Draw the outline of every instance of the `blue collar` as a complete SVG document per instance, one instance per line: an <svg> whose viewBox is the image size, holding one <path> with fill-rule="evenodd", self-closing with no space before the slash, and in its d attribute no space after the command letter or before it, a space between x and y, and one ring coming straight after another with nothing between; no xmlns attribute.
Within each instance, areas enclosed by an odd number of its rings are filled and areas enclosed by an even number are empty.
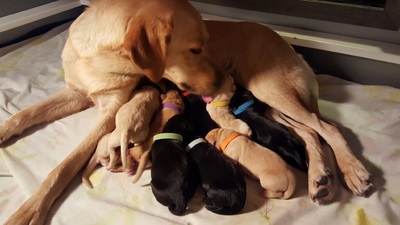
<svg viewBox="0 0 400 225"><path fill-rule="evenodd" d="M254 100L252 99L247 101L241 105L234 111L233 112L234 115L237 115L243 112L247 109L254 104Z"/></svg>

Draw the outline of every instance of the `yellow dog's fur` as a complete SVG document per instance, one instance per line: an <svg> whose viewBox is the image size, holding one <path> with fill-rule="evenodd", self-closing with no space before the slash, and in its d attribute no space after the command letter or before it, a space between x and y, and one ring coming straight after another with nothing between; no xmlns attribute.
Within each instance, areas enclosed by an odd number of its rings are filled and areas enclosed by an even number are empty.
<svg viewBox="0 0 400 225"><path fill-rule="evenodd" d="M320 116L317 103L318 95L318 85L313 72L300 56L276 33L264 26L253 23L243 22L227 22L205 21L210 37L207 46L210 57L223 73L231 73L236 83L248 89L260 100L270 105L279 116L280 120L298 135L305 143L309 164L308 181L309 194L311 199L320 203L326 203L332 200L336 191L333 184L339 181L334 175L336 166L329 163L329 154L322 151L319 139L319 135L330 145L336 158L337 165L343 180L349 189L358 196L366 196L373 185L370 181L370 175L363 165L354 155L337 127L323 120Z"/></svg>
<svg viewBox="0 0 400 225"><path fill-rule="evenodd" d="M225 149L221 149L222 144L234 131L222 128L212 129L206 136L205 139L209 142L213 144L226 155L241 166L245 173L252 178L260 180L260 184L264 189L261 194L265 197L272 198L289 199L293 194L296 187L296 178L292 168L278 155L274 152L252 141L247 137L243 135L239 135L230 142Z"/></svg>
<svg viewBox="0 0 400 225"><path fill-rule="evenodd" d="M115 125L115 116L119 108L128 101L131 93L136 87L141 77L146 76L153 81L157 81L164 77L169 79L182 88L198 94L212 94L218 87L222 81L217 74L215 66L208 59L205 47L208 37L207 31L199 13L185 0L92 0L89 8L74 21L69 30L69 35L62 54L62 63L65 74L66 87L58 93L30 107L19 112L0 124L0 145L12 136L20 134L26 129L36 124L53 121L71 114L76 113L95 104L98 108L99 114L98 121L94 128L77 148L49 174L40 187L9 219L5 224L43 224L49 210L56 198L60 195L71 180L85 164L93 153L99 140L105 135L113 130Z"/></svg>

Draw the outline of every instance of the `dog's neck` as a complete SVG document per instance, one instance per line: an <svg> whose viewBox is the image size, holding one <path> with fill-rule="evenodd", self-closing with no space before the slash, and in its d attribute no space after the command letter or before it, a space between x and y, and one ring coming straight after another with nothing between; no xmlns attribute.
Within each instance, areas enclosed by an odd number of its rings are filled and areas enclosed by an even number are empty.
<svg viewBox="0 0 400 225"><path fill-rule="evenodd" d="M221 151L224 151L227 147L234 139L240 135L240 133L236 132L232 132L228 137L223 140L220 147Z"/></svg>
<svg viewBox="0 0 400 225"><path fill-rule="evenodd" d="M164 110L165 109L172 109L176 111L180 114L184 113L183 112L183 109L177 105L176 104L168 103L163 103L162 105Z"/></svg>

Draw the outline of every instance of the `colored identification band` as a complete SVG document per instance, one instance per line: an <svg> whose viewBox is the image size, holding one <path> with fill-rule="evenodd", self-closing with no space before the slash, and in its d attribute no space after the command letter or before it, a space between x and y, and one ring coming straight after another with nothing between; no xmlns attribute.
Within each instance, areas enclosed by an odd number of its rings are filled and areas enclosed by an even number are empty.
<svg viewBox="0 0 400 225"><path fill-rule="evenodd" d="M231 133L222 143L221 146L221 150L224 151L231 141L240 135L240 133L236 132Z"/></svg>
<svg viewBox="0 0 400 225"><path fill-rule="evenodd" d="M163 140L167 139L174 140L179 140L177 141L183 142L183 138L182 135L174 133L161 133L154 135L153 140L154 142L158 140Z"/></svg>
<svg viewBox="0 0 400 225"><path fill-rule="evenodd" d="M214 100L209 103L212 105L218 107L225 107L229 105L229 101L216 101Z"/></svg>
<svg viewBox="0 0 400 225"><path fill-rule="evenodd" d="M181 108L174 104L169 103L165 103L164 105L163 103L163 108L166 108L173 109L180 113L181 115L183 112L183 110Z"/></svg>
<svg viewBox="0 0 400 225"><path fill-rule="evenodd" d="M237 108L233 113L235 115L237 115L243 112L247 109L254 104L254 100L250 99L252 100L249 100L244 103Z"/></svg>
<svg viewBox="0 0 400 225"><path fill-rule="evenodd" d="M181 94L183 97L189 96L187 95L192 94L188 91L186 91Z"/></svg>
<svg viewBox="0 0 400 225"><path fill-rule="evenodd" d="M202 143L206 143L206 141L202 138L198 138L194 140L187 145L186 150L187 152L191 150L189 149L191 149L198 144Z"/></svg>

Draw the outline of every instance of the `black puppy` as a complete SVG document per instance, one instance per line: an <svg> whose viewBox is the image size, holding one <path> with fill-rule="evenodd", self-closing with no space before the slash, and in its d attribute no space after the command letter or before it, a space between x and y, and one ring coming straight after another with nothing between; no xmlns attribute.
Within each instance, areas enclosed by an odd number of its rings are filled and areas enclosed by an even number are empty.
<svg viewBox="0 0 400 225"><path fill-rule="evenodd" d="M187 203L193 196L198 185L199 180L193 160L187 155L185 147L188 144L183 142L191 136L192 128L191 124L180 113L170 118L160 134L154 136L154 142L151 149L150 159L152 163L151 172L151 185L152 191L157 201L163 205L167 206L171 213L178 215L182 214L186 209Z"/></svg>
<svg viewBox="0 0 400 225"><path fill-rule="evenodd" d="M185 110L184 114L185 116L193 126L194 130L194 135L196 136L205 137L208 133L210 131L215 128L219 127L217 123L212 120L206 109L206 104L203 100L201 96L188 93L189 92L182 92L182 98L184 102L185 106Z"/></svg>
<svg viewBox="0 0 400 225"><path fill-rule="evenodd" d="M200 138L196 138L187 147L190 156L196 163L201 182L201 186L205 192L204 204L206 209L218 214L229 215L235 214L241 211L245 205L246 197L246 186L245 179L235 163L219 151L211 144Z"/></svg>
<svg viewBox="0 0 400 225"><path fill-rule="evenodd" d="M307 172L307 167L305 149L303 145L290 133L286 127L281 124L271 120L263 116L263 112L267 109L268 105L258 100L250 91L238 86L230 102L229 106L235 117L242 120L248 124L252 131L252 140L269 149L275 152L285 160L290 165L302 171Z"/></svg>

